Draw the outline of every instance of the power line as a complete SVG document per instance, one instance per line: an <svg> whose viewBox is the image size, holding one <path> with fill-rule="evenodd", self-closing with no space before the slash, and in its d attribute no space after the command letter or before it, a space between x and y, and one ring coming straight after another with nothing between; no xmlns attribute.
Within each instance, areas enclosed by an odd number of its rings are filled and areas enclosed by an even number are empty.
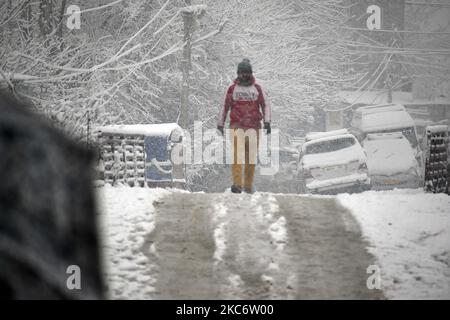
<svg viewBox="0 0 450 320"><path fill-rule="evenodd" d="M403 61L400 63L414 66L421 67L438 69L443 72L447 72L450 71L450 67L448 66L441 65L427 64L423 64L407 61Z"/></svg>
<svg viewBox="0 0 450 320"><path fill-rule="evenodd" d="M370 74L369 78L354 92L359 94L357 98L349 105L343 108L337 109L330 109L325 107L323 110L326 111L344 111L352 108L356 104L357 104L359 99L368 92L373 89L376 84L388 67L390 63L393 54L385 54L383 58L380 62L375 70ZM377 77L374 79L375 76ZM363 88L366 87L366 89ZM378 72L378 77L377 75Z"/></svg>
<svg viewBox="0 0 450 320"><path fill-rule="evenodd" d="M377 49L372 52L377 53L384 53L387 51L392 51L400 53L405 53L409 54L413 53L424 54L450 54L450 49L438 49L430 48L432 49L422 48L416 48L400 47L378 46L367 44L363 42L355 41L342 41L342 44L346 46L351 47L369 49ZM352 51L358 51L365 52L365 50L356 49Z"/></svg>
<svg viewBox="0 0 450 320"><path fill-rule="evenodd" d="M448 3L437 3L419 2L409 1L405 1L405 5L415 5L432 6L437 6L450 7L450 4Z"/></svg>
<svg viewBox="0 0 450 320"><path fill-rule="evenodd" d="M402 30L395 30L379 29L375 29L371 30L366 28L350 27L341 27L342 29L359 31L374 32L394 33L402 33L415 34L434 35L450 35L450 32L430 32L422 31Z"/></svg>
<svg viewBox="0 0 450 320"><path fill-rule="evenodd" d="M400 55L446 55L450 55L450 51L446 52L431 52L433 51L425 52L415 52L411 51L391 50L381 50L377 51L365 50L355 50L355 52L359 53L378 54L388 54L388 53Z"/></svg>

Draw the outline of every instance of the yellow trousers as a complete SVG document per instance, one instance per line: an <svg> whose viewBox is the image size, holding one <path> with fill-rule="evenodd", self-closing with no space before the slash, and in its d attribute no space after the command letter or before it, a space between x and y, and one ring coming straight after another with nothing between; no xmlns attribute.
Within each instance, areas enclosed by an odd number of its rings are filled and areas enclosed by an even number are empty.
<svg viewBox="0 0 450 320"><path fill-rule="evenodd" d="M232 177L234 185L248 190L252 190L255 169L259 144L259 130L255 129L231 129L231 138L233 149Z"/></svg>

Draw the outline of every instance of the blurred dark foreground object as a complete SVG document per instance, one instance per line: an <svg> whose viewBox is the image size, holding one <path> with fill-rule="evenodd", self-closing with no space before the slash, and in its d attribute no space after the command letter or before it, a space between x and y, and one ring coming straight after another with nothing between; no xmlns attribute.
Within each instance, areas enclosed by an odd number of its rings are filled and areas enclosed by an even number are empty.
<svg viewBox="0 0 450 320"><path fill-rule="evenodd" d="M104 287L102 275L95 200L91 185L91 167L92 154L65 136L12 97L0 92L0 299L104 299ZM80 289L77 290L76 279L80 280ZM80 273L73 271L79 267Z"/></svg>

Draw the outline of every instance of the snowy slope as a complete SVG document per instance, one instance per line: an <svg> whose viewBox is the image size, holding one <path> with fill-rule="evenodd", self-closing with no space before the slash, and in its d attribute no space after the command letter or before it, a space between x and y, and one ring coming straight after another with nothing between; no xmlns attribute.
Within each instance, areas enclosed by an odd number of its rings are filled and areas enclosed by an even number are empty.
<svg viewBox="0 0 450 320"><path fill-rule="evenodd" d="M371 245L369 250L377 258L381 272L382 288L388 298L399 299L450 299L450 197L444 194L424 194L421 190L370 191L360 194L342 194L337 196L341 203L351 211L361 226L364 237L368 239Z"/></svg>

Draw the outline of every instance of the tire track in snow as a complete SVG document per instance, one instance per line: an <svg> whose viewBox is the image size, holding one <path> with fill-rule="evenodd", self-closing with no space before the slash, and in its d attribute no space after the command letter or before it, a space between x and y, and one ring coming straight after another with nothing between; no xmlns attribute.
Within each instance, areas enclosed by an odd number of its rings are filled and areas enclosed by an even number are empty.
<svg viewBox="0 0 450 320"><path fill-rule="evenodd" d="M369 275L366 272L368 266L374 264L375 260L373 256L368 253L366 249L367 244L362 239L360 230L356 222L352 217L350 212L344 208L332 197L318 197L283 195L276 195L281 210L286 217L289 237L289 241L285 249L286 254L290 257L289 264L282 266L281 270L290 270L295 272L297 278L291 278L290 286L295 293L295 299L384 299L383 293L378 290L369 290L365 284Z"/></svg>
<svg viewBox="0 0 450 320"><path fill-rule="evenodd" d="M225 282L221 284L221 292L224 299L265 299L286 298L286 293L280 294L285 283L280 283L279 270L279 261L285 259L283 249L287 241L286 222L284 216L279 216L277 200L273 196L259 193L251 195L243 194L238 195L226 193L220 197L220 202L216 207L217 217L222 216L215 223L215 233L221 237L216 237L216 253L220 252L221 259L216 260L216 271Z"/></svg>
<svg viewBox="0 0 450 320"><path fill-rule="evenodd" d="M172 193L156 203L156 221L155 230L146 241L145 246L157 253L150 256L159 269L159 274L153 275L157 279L154 298L159 299L266 299L354 298L359 299L383 297L382 293L368 290L366 286L366 269L374 260L367 252L359 230L348 212L332 198L319 198L299 196L276 195L261 193L236 195L231 193L217 194Z"/></svg>
<svg viewBox="0 0 450 320"><path fill-rule="evenodd" d="M226 248L226 241L225 230L228 224L226 220L227 210L223 203L220 202L214 206L214 210L213 214L212 221L215 226L214 232L215 250L213 258L214 258L214 263L217 264L223 261L223 256L225 252Z"/></svg>
<svg viewBox="0 0 450 320"><path fill-rule="evenodd" d="M156 220L155 231L149 235L146 243L147 247L155 246L157 255L152 254L151 258L159 267L159 273L154 275L157 279L155 287L155 299L179 299L183 300L194 299L205 300L218 298L218 289L216 277L214 273L213 258L215 251L215 246L213 234L212 217L214 211L210 199L203 194L174 192L169 196L165 197L156 204Z"/></svg>
<svg viewBox="0 0 450 320"><path fill-rule="evenodd" d="M227 250L228 239L228 232L227 230L229 225L228 216L228 211L225 202L224 197L220 196L218 203L214 205L214 211L212 219L212 222L214 226L214 233L215 249L213 258L214 260L214 272L218 280L219 294L220 298L225 299L234 299L242 295L243 281L239 275L227 271L224 267L224 256Z"/></svg>

